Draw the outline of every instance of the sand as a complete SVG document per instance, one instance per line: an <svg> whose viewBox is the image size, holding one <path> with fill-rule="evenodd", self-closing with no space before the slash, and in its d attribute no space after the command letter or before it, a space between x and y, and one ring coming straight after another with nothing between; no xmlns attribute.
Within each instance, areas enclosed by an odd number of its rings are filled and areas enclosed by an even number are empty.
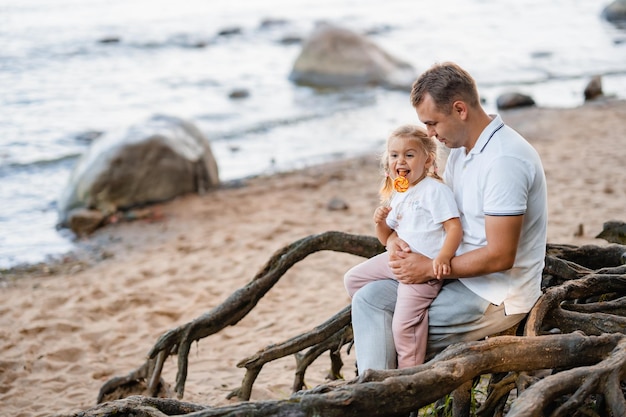
<svg viewBox="0 0 626 417"><path fill-rule="evenodd" d="M367 235L373 232L371 217L377 203L378 167L375 155L246 181L239 187L216 190L202 196L190 195L151 208L151 216L139 220L112 224L79 243L91 249L92 258L77 261L69 256L65 264L40 266L4 274L0 279L0 416L39 416L71 413L94 406L99 389L111 377L124 375L140 366L157 338L167 330L186 323L220 304L237 289L245 286L276 250L300 238L331 230ZM626 101L593 103L574 109L547 109L531 108L502 112L504 120L527 137L542 155L549 186L549 242L556 243L607 245L604 240L595 239L605 220L626 220ZM280 342L310 330L349 304L342 282L343 273L362 258L342 253L322 252L311 255L292 268L242 321L193 345L184 400L217 406L234 402L225 396L241 384L245 369L237 368L235 363L272 343ZM256 382L252 400L285 398L289 396L296 362L292 356L266 365ZM325 354L307 372L308 387L324 383L330 362ZM167 359L162 377L171 385L175 382L176 358ZM344 378L354 378L354 352L344 353ZM349 205L345 210L329 210L328 203L338 197Z"/></svg>

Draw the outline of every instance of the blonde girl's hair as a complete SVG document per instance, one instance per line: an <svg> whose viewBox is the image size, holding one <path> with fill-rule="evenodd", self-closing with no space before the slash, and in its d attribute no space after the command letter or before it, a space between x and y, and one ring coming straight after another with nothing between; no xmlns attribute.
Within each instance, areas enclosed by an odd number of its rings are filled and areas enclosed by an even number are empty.
<svg viewBox="0 0 626 417"><path fill-rule="evenodd" d="M408 139L427 154L432 162L430 167L427 167L427 171L426 175L441 181L443 179L438 175L437 158L437 143L432 137L428 136L427 131L420 126L407 124L396 128L390 135L387 140L385 150L381 157L381 165L383 177L379 193L380 199L382 203L388 203L394 191L393 181L390 175L389 158L389 144L393 139L400 138Z"/></svg>

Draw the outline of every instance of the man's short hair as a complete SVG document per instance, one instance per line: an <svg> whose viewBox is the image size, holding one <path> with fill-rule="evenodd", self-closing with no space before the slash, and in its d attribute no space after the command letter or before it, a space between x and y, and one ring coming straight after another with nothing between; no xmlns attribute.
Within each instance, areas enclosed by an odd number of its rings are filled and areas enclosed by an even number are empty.
<svg viewBox="0 0 626 417"><path fill-rule="evenodd" d="M451 106L455 101L460 100L465 102L470 106L480 106L479 97L475 81L469 73L453 62L436 63L429 69L420 75L418 79L413 83L410 99L414 109L422 102L426 94L431 96L438 110L447 114L451 111Z"/></svg>

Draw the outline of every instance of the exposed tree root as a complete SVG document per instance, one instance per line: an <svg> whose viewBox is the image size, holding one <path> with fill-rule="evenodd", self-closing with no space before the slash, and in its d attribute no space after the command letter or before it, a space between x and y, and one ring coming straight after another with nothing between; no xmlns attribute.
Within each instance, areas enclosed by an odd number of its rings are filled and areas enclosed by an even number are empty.
<svg viewBox="0 0 626 417"><path fill-rule="evenodd" d="M298 354L296 374L293 387L294 392L304 388L304 375L307 367L321 354L327 350L338 351L345 343L349 343L352 339L350 320L350 307L346 308L326 322L307 333L291 339L281 344L269 346L250 357L244 359L237 364L238 367L245 367L247 371L242 386L229 394L228 399L236 396L241 400L249 400L253 384L264 365L269 362L293 354ZM317 345L317 349L310 351L303 355L299 354L303 350ZM333 368L334 378L341 370Z"/></svg>
<svg viewBox="0 0 626 417"><path fill-rule="evenodd" d="M188 368L188 356L192 343L218 332L228 326L234 325L249 313L263 297L293 265L315 252L325 250L349 253L369 258L385 250L375 237L363 236L332 231L303 238L277 251L254 277L250 283L236 291L222 304L192 321L167 332L159 338L148 354L148 363L141 366L127 377L121 379L115 378L109 381L102 387L98 396L98 403L119 387L127 386L129 381L133 376L150 381L149 387L151 396L155 395L165 359L170 355L178 354L178 369L175 388L178 399L183 397Z"/></svg>
<svg viewBox="0 0 626 417"><path fill-rule="evenodd" d="M543 416L543 408L537 408L534 404L550 404L553 397L573 393L582 399L590 390L579 384L580 379L593 374L593 388L601 388L607 396L607 409L619 411L625 401L619 390L619 380L623 379L626 366L626 334L610 334L599 336L586 336L576 333L571 334L528 337L510 336L494 337L484 341L458 344L449 347L430 362L413 368L398 370L368 371L359 378L341 385L323 385L308 391L302 391L283 401L244 402L230 406L211 408L198 405L196 411L188 413L186 417L231 416L251 415L258 416L298 416L321 415L330 417L351 416L387 416L410 412L433 402L483 374L545 369L549 368L570 369L544 379L552 389L525 390L546 399L542 402L521 396L514 402L508 416ZM111 416L129 409L129 400L137 408L138 397L106 403L108 414L104 414L102 405L74 416ZM571 371L578 371L582 372L573 383ZM151 406L153 399L146 397L144 405ZM155 410L145 415L160 416Z"/></svg>
<svg viewBox="0 0 626 417"><path fill-rule="evenodd" d="M610 354L603 361L591 366L581 366L546 377L522 393L512 407L508 416L513 417L548 415L552 417L565 417L575 415L575 411L584 406L592 394L603 394L605 401L604 409L597 410L599 415L612 416L626 416L626 401L619 382L626 380L626 338L622 338ZM553 402L565 394L569 394L566 401L554 409L552 409Z"/></svg>
<svg viewBox="0 0 626 417"><path fill-rule="evenodd" d="M328 250L370 257L385 250L374 237L328 232L301 239L276 252L246 286L234 292L224 303L194 320L167 332L159 338L150 351L146 362L128 375L111 379L101 387L98 402L121 398L75 415L88 416L138 415L151 416L176 415L195 416L400 416L430 404L452 393L452 412L454 416L468 415L472 383L484 375L491 375L486 398L475 414L482 416L502 416L509 408L507 416L542 416L625 415L624 387L626 379L626 248L622 245L592 246L548 245L543 280L543 295L532 310L517 336L495 336L482 341L452 345L425 364L404 370L369 371L350 381L334 382L303 391L305 373L308 366L327 350L330 354L331 362L330 380L340 378L343 364L340 353L341 347L351 342L350 307L346 308L313 330L282 343L269 346L237 364L247 369L242 385L228 394L243 401L238 404L214 408L152 397L169 396L168 387L160 376L168 355L178 355L178 371L174 390L179 398L183 396L191 344L240 321L293 265L314 252ZM254 382L266 363L293 354L297 359L292 395L288 400L248 402ZM518 397L512 400L508 397L514 389ZM134 392L144 395L127 397Z"/></svg>

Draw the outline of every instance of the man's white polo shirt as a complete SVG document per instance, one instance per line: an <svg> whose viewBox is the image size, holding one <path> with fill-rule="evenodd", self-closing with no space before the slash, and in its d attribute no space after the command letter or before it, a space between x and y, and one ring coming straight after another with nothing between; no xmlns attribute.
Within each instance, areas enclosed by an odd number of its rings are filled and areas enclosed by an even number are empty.
<svg viewBox="0 0 626 417"><path fill-rule="evenodd" d="M510 216L525 215L518 250L513 268L505 271L472 278L460 278L461 282L478 295L496 305L504 302L506 314L527 313L541 294L541 277L544 264L547 233L547 191L545 177L540 157L534 148L518 133L503 123L500 115L494 115L492 121L481 134L472 150L467 155L464 147L451 150L444 174L445 181L452 189L461 214L464 236L458 253L464 253L486 245L485 216Z"/></svg>

